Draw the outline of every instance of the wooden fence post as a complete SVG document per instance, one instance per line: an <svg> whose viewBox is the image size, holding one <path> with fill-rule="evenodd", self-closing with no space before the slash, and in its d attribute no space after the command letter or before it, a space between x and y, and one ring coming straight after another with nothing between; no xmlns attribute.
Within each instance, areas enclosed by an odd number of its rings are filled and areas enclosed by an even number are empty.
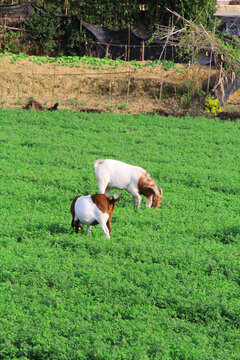
<svg viewBox="0 0 240 360"><path fill-rule="evenodd" d="M110 97L109 95L111 101L112 99L112 82L110 77L109 89L109 93Z"/></svg>
<svg viewBox="0 0 240 360"><path fill-rule="evenodd" d="M129 100L130 86L131 77L130 79L130 73L129 71L128 78L127 93L126 100L126 104L128 105Z"/></svg>
<svg viewBox="0 0 240 360"><path fill-rule="evenodd" d="M130 24L128 24L128 62L130 59Z"/></svg>
<svg viewBox="0 0 240 360"><path fill-rule="evenodd" d="M127 61L127 53L128 49L127 51L128 48L126 44L125 47L125 52L124 61Z"/></svg>
<svg viewBox="0 0 240 360"><path fill-rule="evenodd" d="M144 61L145 49L145 45L144 41L142 41L141 54L141 61Z"/></svg>
<svg viewBox="0 0 240 360"><path fill-rule="evenodd" d="M105 57L108 58L109 56L109 45L107 45L106 48Z"/></svg>
<svg viewBox="0 0 240 360"><path fill-rule="evenodd" d="M54 102L55 93L56 79L56 64L54 64L54 68L53 83L52 98L52 102Z"/></svg>
<svg viewBox="0 0 240 360"><path fill-rule="evenodd" d="M17 73L17 103L19 103L20 99L20 73Z"/></svg>
<svg viewBox="0 0 240 360"><path fill-rule="evenodd" d="M34 76L34 65L33 63L32 72L32 98L34 99L35 88L34 79L35 81Z"/></svg>

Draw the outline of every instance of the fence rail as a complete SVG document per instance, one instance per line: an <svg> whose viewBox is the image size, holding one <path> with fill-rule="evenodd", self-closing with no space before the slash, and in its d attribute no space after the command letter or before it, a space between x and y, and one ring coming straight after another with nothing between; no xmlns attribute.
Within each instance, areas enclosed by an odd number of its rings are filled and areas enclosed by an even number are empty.
<svg viewBox="0 0 240 360"><path fill-rule="evenodd" d="M42 103L57 102L61 104L65 104L69 102L80 103L84 101L89 103L93 106L100 102L115 101L116 103L123 102L127 104L137 98L148 99L151 101L156 100L161 100L165 89L164 86L169 89L169 84L165 84L164 78L155 77L147 78L133 76L137 73L133 71L120 72L122 71L111 72L77 73L61 73L57 72L45 73L35 73L34 71L27 73L16 72L8 73L0 71L1 82L0 83L0 104L10 103L13 106L25 104L30 98L32 98ZM172 84L172 95L177 93L176 86Z"/></svg>

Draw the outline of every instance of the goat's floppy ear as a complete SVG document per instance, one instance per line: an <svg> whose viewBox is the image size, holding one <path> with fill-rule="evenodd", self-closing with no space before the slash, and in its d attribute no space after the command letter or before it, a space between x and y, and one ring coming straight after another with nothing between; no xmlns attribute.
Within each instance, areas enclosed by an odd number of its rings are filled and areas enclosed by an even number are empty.
<svg viewBox="0 0 240 360"><path fill-rule="evenodd" d="M160 195L162 196L163 190L161 187L159 190Z"/></svg>
<svg viewBox="0 0 240 360"><path fill-rule="evenodd" d="M119 194L118 193L114 193L113 198L114 200L119 201Z"/></svg>
<svg viewBox="0 0 240 360"><path fill-rule="evenodd" d="M152 206L153 194L151 194L148 199L146 203L146 206L149 208Z"/></svg>

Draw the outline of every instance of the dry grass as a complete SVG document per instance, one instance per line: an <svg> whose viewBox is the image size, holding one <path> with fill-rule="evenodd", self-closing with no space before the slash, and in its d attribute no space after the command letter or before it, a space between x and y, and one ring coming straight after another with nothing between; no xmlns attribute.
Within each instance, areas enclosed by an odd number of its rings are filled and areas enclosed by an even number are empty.
<svg viewBox="0 0 240 360"><path fill-rule="evenodd" d="M85 64L79 63L72 67L49 63L38 65L30 62L28 58L11 63L11 57L1 58L0 67L1 78L0 89L0 105L7 107L22 107L31 97L46 106L51 106L55 103L59 102L59 108L82 109L95 109L100 111L137 113L142 112L155 112L167 107L173 110L173 101L176 110L180 105L179 96L182 92L202 88L206 88L209 72L207 67L191 66L177 64L175 68L164 71L161 65L154 68L150 66L140 68L127 64L114 68L107 66L101 69L93 69ZM216 70L211 70L211 81L214 86Z"/></svg>

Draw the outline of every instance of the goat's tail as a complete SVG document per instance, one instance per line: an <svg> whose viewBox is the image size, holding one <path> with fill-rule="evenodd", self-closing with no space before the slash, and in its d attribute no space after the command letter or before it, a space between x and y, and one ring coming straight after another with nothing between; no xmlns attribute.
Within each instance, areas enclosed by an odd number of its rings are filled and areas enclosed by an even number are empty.
<svg viewBox="0 0 240 360"><path fill-rule="evenodd" d="M99 159L95 161L94 164L94 168L96 168L101 164L103 164L105 160L103 159Z"/></svg>
<svg viewBox="0 0 240 360"><path fill-rule="evenodd" d="M70 211L72 215L72 221L71 226L74 227L75 225L75 219L74 221L75 217L75 204L77 200L79 197L80 196L76 196L73 201L70 208Z"/></svg>

